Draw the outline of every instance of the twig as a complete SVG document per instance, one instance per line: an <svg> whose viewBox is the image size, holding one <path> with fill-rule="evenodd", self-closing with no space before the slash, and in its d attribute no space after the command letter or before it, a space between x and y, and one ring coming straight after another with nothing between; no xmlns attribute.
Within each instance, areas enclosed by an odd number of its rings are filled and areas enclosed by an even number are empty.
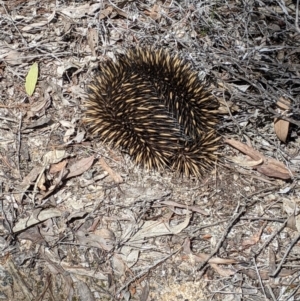
<svg viewBox="0 0 300 301"><path fill-rule="evenodd" d="M233 216L226 229L213 252L209 255L207 259L198 266L196 270L200 271L208 262L211 258L217 254L220 248L227 236L229 232L232 227L241 216L242 215L246 212L246 208L247 207L243 206L240 212L239 212Z"/></svg>
<svg viewBox="0 0 300 301"><path fill-rule="evenodd" d="M27 46L27 42L26 40L21 33L18 28L15 24L13 19L12 19L5 6L3 1L1 1L2 6L6 13L13 25L15 29L19 34L21 38L23 43Z"/></svg>
<svg viewBox="0 0 300 301"><path fill-rule="evenodd" d="M276 277L278 273L279 273L286 258L292 249L293 247L297 242L300 238L300 233L298 233L298 234L290 244L283 257L280 263L275 271L271 276L274 277Z"/></svg>
<svg viewBox="0 0 300 301"><path fill-rule="evenodd" d="M298 32L299 33L300 33L299 22L298 17L299 19L299 0L297 0L296 6L296 10L295 25L296 29Z"/></svg>
<svg viewBox="0 0 300 301"><path fill-rule="evenodd" d="M285 228L287 224L287 220L285 220L285 221L279 229L274 233L269 238L258 250L255 254L254 256L257 257L267 246L281 231Z"/></svg>
<svg viewBox="0 0 300 301"><path fill-rule="evenodd" d="M20 117L18 129L18 133L16 149L17 155L16 161L17 163L17 168L18 170L19 176L21 179L20 164L20 156L21 140L21 134L22 118L22 113L20 113Z"/></svg>
<svg viewBox="0 0 300 301"><path fill-rule="evenodd" d="M266 300L268 300L266 296L265 290L263 285L261 277L258 269L257 266L255 259L254 257L253 260L253 261L257 275L257 276L259 280L260 285Z"/></svg>
<svg viewBox="0 0 300 301"><path fill-rule="evenodd" d="M142 271L138 274L128 281L116 292L116 296L120 296L118 295L133 282L142 277L155 267L168 259L177 253L183 248L181 246L180 248L173 252L167 256L159 260L153 264L153 265L146 269Z"/></svg>

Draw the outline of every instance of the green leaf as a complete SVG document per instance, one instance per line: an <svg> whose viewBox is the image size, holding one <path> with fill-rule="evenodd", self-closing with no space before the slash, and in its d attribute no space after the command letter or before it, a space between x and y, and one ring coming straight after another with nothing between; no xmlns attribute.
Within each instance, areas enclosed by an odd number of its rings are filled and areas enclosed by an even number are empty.
<svg viewBox="0 0 300 301"><path fill-rule="evenodd" d="M30 96L32 95L35 89L37 81L38 75L38 63L34 63L31 67L26 77L25 87L26 93Z"/></svg>

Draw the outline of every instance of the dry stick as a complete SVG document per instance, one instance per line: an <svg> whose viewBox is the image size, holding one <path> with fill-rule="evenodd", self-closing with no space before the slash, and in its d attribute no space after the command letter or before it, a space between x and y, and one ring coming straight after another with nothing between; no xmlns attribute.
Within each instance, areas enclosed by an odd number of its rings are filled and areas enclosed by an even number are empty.
<svg viewBox="0 0 300 301"><path fill-rule="evenodd" d="M269 293L271 296L273 301L277 301L278 300L275 296L271 287L270 284L266 284L266 286L268 289Z"/></svg>
<svg viewBox="0 0 300 301"><path fill-rule="evenodd" d="M2 6L6 13L8 17L12 23L15 29L19 34L21 38L23 43L27 46L28 45L26 40L21 33L18 28L15 24L14 20L12 18L8 12L5 6L3 1L1 1Z"/></svg>
<svg viewBox="0 0 300 301"><path fill-rule="evenodd" d="M20 156L21 140L21 134L22 118L22 113L20 113L20 119L18 129L17 146L16 144L17 154L17 167L19 175L20 179L21 178L20 167Z"/></svg>
<svg viewBox="0 0 300 301"><path fill-rule="evenodd" d="M299 291L300 285L300 283L294 290L284 301L292 300L290 299ZM297 299L292 299L295 300Z"/></svg>
<svg viewBox="0 0 300 301"><path fill-rule="evenodd" d="M257 265L254 257L253 260L253 261L257 275L257 276L259 280L260 285L266 300L267 300L266 295L266 294L262 281L260 274L258 270Z"/></svg>
<svg viewBox="0 0 300 301"><path fill-rule="evenodd" d="M280 299L281 301L283 294L284 296L285 292L291 288L291 284L293 284L295 280L296 280L300 277L299 276L297 273L296 276L295 276L290 280L286 286L286 289L282 291L281 292L279 296L278 295L278 299ZM297 287L293 286L294 289L286 299L283 300L286 301L287 301L298 292L300 284ZM275 300L277 301L277 299Z"/></svg>
<svg viewBox="0 0 300 301"><path fill-rule="evenodd" d="M300 238L300 233L298 233L298 234L291 243L285 253L280 263L275 271L271 276L274 277L276 277L280 270L281 270L282 266L283 265L286 258L290 252L293 247L297 242Z"/></svg>
<svg viewBox="0 0 300 301"><path fill-rule="evenodd" d="M259 248L257 252L255 252L254 256L257 257L262 251L262 250L266 248L267 246L275 237L276 236L286 227L287 223L288 220L286 220L283 224L274 234L270 236L268 240Z"/></svg>
<svg viewBox="0 0 300 301"><path fill-rule="evenodd" d="M116 292L116 296L117 296L127 287L133 282L140 278L146 274L152 269L154 268L161 263L165 261L177 253L183 248L181 246L179 249L173 252L167 256L159 260L151 266L145 270L141 272L128 281Z"/></svg>
<svg viewBox="0 0 300 301"><path fill-rule="evenodd" d="M199 271L203 268L214 255L217 254L222 244L226 238L229 232L232 227L241 216L242 215L244 214L246 210L246 206L243 206L240 212L236 214L235 214L229 223L223 235L219 241L216 247L212 253L208 256L208 258L197 267L196 270Z"/></svg>
<svg viewBox="0 0 300 301"><path fill-rule="evenodd" d="M298 32L299 33L300 33L300 29L298 24L299 24L298 20L299 14L299 0L297 0L296 9L296 10L295 25L296 29Z"/></svg>

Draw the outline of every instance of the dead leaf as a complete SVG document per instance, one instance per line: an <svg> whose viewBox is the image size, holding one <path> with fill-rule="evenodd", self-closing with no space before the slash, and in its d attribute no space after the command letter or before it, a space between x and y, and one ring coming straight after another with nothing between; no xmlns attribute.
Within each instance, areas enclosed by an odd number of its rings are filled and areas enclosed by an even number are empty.
<svg viewBox="0 0 300 301"><path fill-rule="evenodd" d="M50 174L54 174L58 172L59 172L65 168L68 162L68 160L64 160L60 162L55 164L51 164L49 171Z"/></svg>
<svg viewBox="0 0 300 301"><path fill-rule="evenodd" d="M31 23L30 25L24 26L24 27L20 29L25 32L28 32L32 30L37 30L35 29L40 28L50 23L55 16L56 12L56 10L54 10L51 15L48 16L47 20L45 20L35 23Z"/></svg>
<svg viewBox="0 0 300 301"><path fill-rule="evenodd" d="M262 234L263 230L265 226L264 226L262 227L261 227L259 231L253 235L248 239L244 240L242 243L243 249L248 248L258 243Z"/></svg>
<svg viewBox="0 0 300 301"><path fill-rule="evenodd" d="M167 205L168 206L172 206L180 208L184 208L191 211L199 213L206 216L209 216L210 214L204 210L200 208L201 207L197 205L193 205L189 206L184 204L180 204L180 203L174 201L164 200L165 201L161 201L157 204Z"/></svg>
<svg viewBox="0 0 300 301"><path fill-rule="evenodd" d="M90 8L90 4L87 3L80 6L68 6L65 8L61 10L61 12L70 18L77 19L79 19L83 17L89 13Z"/></svg>
<svg viewBox="0 0 300 301"><path fill-rule="evenodd" d="M92 165L94 161L94 156L89 156L91 157L81 159L74 164L69 167L69 172L66 178L67 179L76 176L80 175L89 169Z"/></svg>
<svg viewBox="0 0 300 301"><path fill-rule="evenodd" d="M113 12L113 7L111 6L109 6L103 10L102 9L99 13L99 20L101 20L107 17Z"/></svg>
<svg viewBox="0 0 300 301"><path fill-rule="evenodd" d="M132 237L131 237L129 241L131 245L135 245L140 246L143 242L145 238L155 237L173 234L178 234L184 229L187 227L190 221L190 217L187 213L185 220L181 223L180 223L175 226L170 226L168 222L162 220L152 221L145 221L140 228L140 230Z"/></svg>
<svg viewBox="0 0 300 301"><path fill-rule="evenodd" d="M285 143L286 141L289 129L289 122L285 120L279 118L275 118L274 121L274 129L277 136L280 140L281 141ZM279 107L278 111L282 114L286 114L285 113L284 111L289 110L290 106L290 101L282 97L277 101L277 106Z"/></svg>
<svg viewBox="0 0 300 301"><path fill-rule="evenodd" d="M77 231L76 236L76 237L80 244L85 246L88 247L93 247L105 250L105 251L109 251L113 249L115 243L115 239L111 239L111 237L107 237L106 235L103 236L85 232L83 231Z"/></svg>
<svg viewBox="0 0 300 301"><path fill-rule="evenodd" d="M93 28L89 28L88 31L87 38L88 44L91 50L93 56L96 56L96 52L95 49L98 45L98 32L97 30Z"/></svg>
<svg viewBox="0 0 300 301"><path fill-rule="evenodd" d="M119 274L120 275L125 275L125 272L127 268L125 263L124 262L122 258L119 254L114 254L112 260L112 264L114 272Z"/></svg>
<svg viewBox="0 0 300 301"><path fill-rule="evenodd" d="M46 178L44 172L40 177L38 183L37 182L37 186L41 191L45 191L47 190L45 185L46 181Z"/></svg>
<svg viewBox="0 0 300 301"><path fill-rule="evenodd" d="M241 269L240 271L241 273L246 275L250 278L256 280L258 280L258 276L256 270L244 269L246 270ZM268 280L269 278L269 272L268 270L264 270L260 269L259 271L259 275L262 281L263 280Z"/></svg>
<svg viewBox="0 0 300 301"><path fill-rule="evenodd" d="M94 301L96 300L92 292L89 287L85 282L80 280L81 279L77 279L76 283L78 291L79 298L82 300L89 301Z"/></svg>
<svg viewBox="0 0 300 301"><path fill-rule="evenodd" d="M46 153L43 157L43 161L45 165L47 165L53 163L57 163L61 161L65 156L66 153L65 150L54 150Z"/></svg>
<svg viewBox="0 0 300 301"><path fill-rule="evenodd" d="M39 227L38 226L34 226L34 227L29 228L19 234L18 237L19 239L28 240L29 240L36 244L40 244L45 241L43 237L40 233Z"/></svg>
<svg viewBox="0 0 300 301"><path fill-rule="evenodd" d="M143 13L146 13L144 14L150 16L151 19L155 20L159 20L161 17L161 12L160 14L161 8L161 7L156 4L154 4L150 11L147 10Z"/></svg>
<svg viewBox="0 0 300 301"><path fill-rule="evenodd" d="M235 274L235 271L229 269L225 269L220 266L216 264L210 264L210 265L219 275L223 277L227 277L231 276Z"/></svg>
<svg viewBox="0 0 300 301"><path fill-rule="evenodd" d="M282 202L283 200L282 206L283 204L283 210L288 214L286 215L292 216L290 215L295 215L295 214L298 210L296 202L287 198L283 198Z"/></svg>
<svg viewBox="0 0 300 301"><path fill-rule="evenodd" d="M208 262L210 264L234 264L239 262L234 259L228 259L216 257L212 257ZM192 255L195 262L201 263L207 260L208 257L209 259L209 255L204 253L200 253Z"/></svg>
<svg viewBox="0 0 300 301"><path fill-rule="evenodd" d="M39 216L35 216L35 212L29 217L23 218L18 221L13 228L13 232L15 233L30 227L31 226L37 224L46 220L50 218L59 217L61 216L61 212L59 209L53 208L48 208L50 209L41 210L38 215Z"/></svg>
<svg viewBox="0 0 300 301"><path fill-rule="evenodd" d="M247 159L243 157L226 157L228 158L233 162L240 165L240 166L247 167L253 167L259 165L263 163L263 159L261 158L258 160L252 161Z"/></svg>
<svg viewBox="0 0 300 301"><path fill-rule="evenodd" d="M278 178L283 179L289 179L291 178L291 174L284 164L272 158L268 158L259 152L253 149L253 148L233 139L225 139L225 141L224 142L232 146L245 154L249 156L253 159L260 162L263 159L263 163L257 166L252 167L255 169L259 172L270 177Z"/></svg>
<svg viewBox="0 0 300 301"><path fill-rule="evenodd" d="M108 173L113 179L115 183L119 183L118 184L123 182L123 180L121 176L117 173L112 170L107 164L103 158L100 158L99 163L104 170L108 172Z"/></svg>

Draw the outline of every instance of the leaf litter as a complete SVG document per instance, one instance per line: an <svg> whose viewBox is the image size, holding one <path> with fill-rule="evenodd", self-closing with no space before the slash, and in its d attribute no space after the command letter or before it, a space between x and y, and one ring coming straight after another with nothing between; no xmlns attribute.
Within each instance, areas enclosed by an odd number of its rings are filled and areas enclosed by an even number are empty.
<svg viewBox="0 0 300 301"><path fill-rule="evenodd" d="M2 27L0 43L0 181L2 220L1 227L1 297L11 300L52 300L77 298L86 300L299 300L299 171L300 167L299 110L299 34L297 0L237 2L207 1L100 1L31 1L13 0L0 3L0 16ZM213 171L200 181L178 177L168 172L146 171L134 165L126 154L111 148L96 137L91 138L82 123L82 102L86 84L92 79L100 63L134 45L165 47L192 62L201 77L209 80L214 94L220 102L220 121L219 130L225 141L220 160ZM31 66L38 66L39 74L35 73L25 89L26 76Z"/></svg>

